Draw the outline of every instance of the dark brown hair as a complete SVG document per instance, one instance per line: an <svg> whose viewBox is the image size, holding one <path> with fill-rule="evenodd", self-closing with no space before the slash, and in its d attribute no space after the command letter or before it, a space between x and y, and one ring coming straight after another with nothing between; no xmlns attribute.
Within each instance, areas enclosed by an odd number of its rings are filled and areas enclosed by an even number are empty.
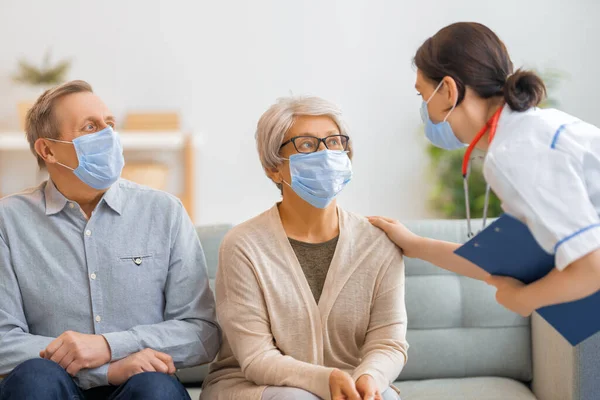
<svg viewBox="0 0 600 400"><path fill-rule="evenodd" d="M457 105L461 103L465 96L466 86L475 91L479 97L486 99L497 96L503 96L506 102L512 110L521 112L538 105L546 97L546 88L541 78L534 72L520 69L513 73L513 66L506 48L504 44L493 31L480 23L467 23L463 22L450 25L442 29L432 37L426 40L417 51L414 60L416 67L429 79L437 83L447 76L454 79L458 88L458 96Z"/></svg>
<svg viewBox="0 0 600 400"><path fill-rule="evenodd" d="M45 161L35 152L35 142L40 138L59 139L60 135L54 115L54 105L57 100L69 94L84 92L88 92L93 93L92 87L86 82L81 80L75 80L63 84L45 91L27 113L25 123L25 129L27 138L32 152L37 159L38 165L42 169L45 165Z"/></svg>

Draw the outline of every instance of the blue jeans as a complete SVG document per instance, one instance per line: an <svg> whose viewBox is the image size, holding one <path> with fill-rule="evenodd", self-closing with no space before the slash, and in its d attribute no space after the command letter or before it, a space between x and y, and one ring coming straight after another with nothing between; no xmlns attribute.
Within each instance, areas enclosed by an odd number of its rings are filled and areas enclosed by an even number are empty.
<svg viewBox="0 0 600 400"><path fill-rule="evenodd" d="M79 388L65 370L57 364L51 361L43 359L33 359L25 362L16 367L8 377L0 383L0 400L139 400L190 400L188 393L180 382L174 377L165 374L152 372L142 373L134 376L125 383L119 387L108 386L95 388L84 391Z"/></svg>

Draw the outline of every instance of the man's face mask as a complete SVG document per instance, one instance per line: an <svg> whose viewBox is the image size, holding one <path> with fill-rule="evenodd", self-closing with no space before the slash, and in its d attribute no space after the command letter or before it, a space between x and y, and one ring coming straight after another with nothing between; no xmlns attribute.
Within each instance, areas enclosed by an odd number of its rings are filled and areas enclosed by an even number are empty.
<svg viewBox="0 0 600 400"><path fill-rule="evenodd" d="M72 142L53 139L46 139L60 143L65 143L74 145L78 160L78 167L74 169L59 162L56 163L73 171L78 178L87 185L98 190L103 190L108 188L119 179L124 165L123 149L117 133L110 126L98 132L81 136L73 140Z"/></svg>

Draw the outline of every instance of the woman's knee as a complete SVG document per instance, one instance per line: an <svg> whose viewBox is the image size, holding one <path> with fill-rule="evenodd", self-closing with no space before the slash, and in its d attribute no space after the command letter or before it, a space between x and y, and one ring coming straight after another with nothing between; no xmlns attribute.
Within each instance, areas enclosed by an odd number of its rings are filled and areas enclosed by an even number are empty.
<svg viewBox="0 0 600 400"><path fill-rule="evenodd" d="M310 392L306 391L302 389L289 387L269 387L263 392L262 400L321 400L319 397Z"/></svg>

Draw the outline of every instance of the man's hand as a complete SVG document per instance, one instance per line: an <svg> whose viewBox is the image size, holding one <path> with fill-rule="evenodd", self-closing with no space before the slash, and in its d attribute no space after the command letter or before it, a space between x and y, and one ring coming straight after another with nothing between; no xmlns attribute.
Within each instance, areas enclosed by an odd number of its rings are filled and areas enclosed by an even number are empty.
<svg viewBox="0 0 600 400"><path fill-rule="evenodd" d="M356 388L361 397L362 400L382 400L381 393L380 395L379 391L376 386L375 381L372 376L368 375L362 375L356 382Z"/></svg>
<svg viewBox="0 0 600 400"><path fill-rule="evenodd" d="M48 347L40 352L40 357L56 362L68 372L71 376L75 376L81 369L89 369L99 367L111 361L111 351L107 341L102 335L95 335L83 334L71 331L66 331L48 345Z"/></svg>
<svg viewBox="0 0 600 400"><path fill-rule="evenodd" d="M356 386L351 376L345 372L336 369L331 373L329 381L331 396L332 400L361 400L361 397L356 389Z"/></svg>
<svg viewBox="0 0 600 400"><path fill-rule="evenodd" d="M176 369L171 356L151 349L146 349L118 361L111 363L108 370L108 380L109 384L116 386L122 385L133 376L145 372L158 372L171 375L175 373Z"/></svg>
<svg viewBox="0 0 600 400"><path fill-rule="evenodd" d="M535 311L535 307L524 299L523 290L526 286L524 283L514 278L502 276L490 276L487 281L487 283L496 287L497 289L496 298L497 302L512 311L519 314L524 317L528 317Z"/></svg>

